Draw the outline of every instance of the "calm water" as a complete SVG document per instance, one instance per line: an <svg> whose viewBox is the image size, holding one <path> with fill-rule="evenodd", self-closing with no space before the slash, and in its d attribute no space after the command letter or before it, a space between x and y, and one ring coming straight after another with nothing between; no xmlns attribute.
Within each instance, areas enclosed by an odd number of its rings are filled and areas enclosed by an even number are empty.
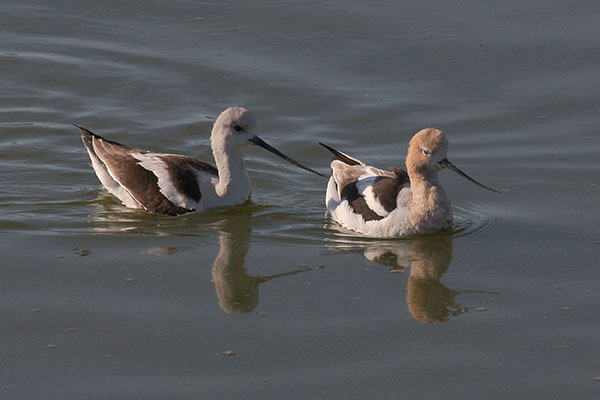
<svg viewBox="0 0 600 400"><path fill-rule="evenodd" d="M418 5L335 1L224 2L150 1L146 2L6 0L0 6L0 246L0 319L0 399L194 399L203 398L374 399L486 398L598 399L600 395L600 181L600 51L597 1L510 1L501 3L421 1ZM73 123L79 123L112 139L152 150L187 154L211 160L208 138L214 117L230 105L244 105L258 117L263 138L290 155L326 173L330 156L315 144L321 140L381 167L402 165L411 134L429 125L445 130L451 143L450 159L481 182L502 190L502 196L483 191L447 171L440 176L455 205L456 231L412 240L381 241L357 238L328 223L323 204L325 180L285 164L259 148L247 148L247 162L254 187L253 205L174 218L127 210L100 188Z"/></svg>

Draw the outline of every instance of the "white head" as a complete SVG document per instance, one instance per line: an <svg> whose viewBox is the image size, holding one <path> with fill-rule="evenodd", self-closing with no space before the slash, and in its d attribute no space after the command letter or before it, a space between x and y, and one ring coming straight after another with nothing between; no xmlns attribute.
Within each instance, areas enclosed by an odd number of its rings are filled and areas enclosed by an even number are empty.
<svg viewBox="0 0 600 400"><path fill-rule="evenodd" d="M252 114L244 108L240 107L230 107L221 113L214 123L211 135L211 141L213 145L221 143L228 147L233 147L237 148L250 143L250 142L257 134L256 130L257 126L256 120Z"/></svg>
<svg viewBox="0 0 600 400"><path fill-rule="evenodd" d="M213 128L211 135L211 144L214 151L229 153L232 150L237 150L241 147L247 144L252 144L257 145L275 154L294 165L321 176L325 176L320 173L309 168L290 158L265 142L257 134L257 124L256 120L250 112L244 108L240 107L230 107L221 113L215 122Z"/></svg>

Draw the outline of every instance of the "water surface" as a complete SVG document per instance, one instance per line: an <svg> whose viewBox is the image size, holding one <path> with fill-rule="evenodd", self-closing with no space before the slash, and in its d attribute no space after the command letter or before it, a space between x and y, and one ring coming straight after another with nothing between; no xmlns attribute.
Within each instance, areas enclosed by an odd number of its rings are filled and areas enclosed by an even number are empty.
<svg viewBox="0 0 600 400"><path fill-rule="evenodd" d="M600 36L596 2L511 1L500 4L421 2L417 5L330 1L245 3L235 2L148 1L141 3L7 0L0 9L0 183L1 318L2 398L291 398L495 398L597 399L600 393L599 319L600 163L598 75ZM259 148L247 148L246 157L254 189L253 203L229 209L172 218L126 209L100 187L72 122L132 146L211 159L208 139L213 121L223 108L244 105L258 117L262 137L287 154L326 173L330 156L315 143L322 141L380 167L402 165L410 136L424 127L444 129L451 143L449 158L473 177L502 191L501 195L483 191L448 172L440 177L455 205L456 231L407 240L360 239L329 222L324 214L324 180L288 165Z"/></svg>

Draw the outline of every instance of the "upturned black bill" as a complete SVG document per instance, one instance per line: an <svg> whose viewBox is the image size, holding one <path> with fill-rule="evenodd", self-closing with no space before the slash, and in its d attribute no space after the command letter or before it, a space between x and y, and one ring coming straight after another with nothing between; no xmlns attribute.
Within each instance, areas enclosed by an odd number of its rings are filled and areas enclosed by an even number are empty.
<svg viewBox="0 0 600 400"><path fill-rule="evenodd" d="M464 178L470 181L476 185L484 189L498 193L500 193L500 192L492 188L482 184L470 177L449 161L447 159L444 159L438 163L445 168L446 168L453 171Z"/></svg>
<svg viewBox="0 0 600 400"><path fill-rule="evenodd" d="M322 174L294 160L282 153L280 151L273 147L257 136L255 136L248 141L263 148L271 152L292 164L315 174L323 177L328 178L328 176Z"/></svg>

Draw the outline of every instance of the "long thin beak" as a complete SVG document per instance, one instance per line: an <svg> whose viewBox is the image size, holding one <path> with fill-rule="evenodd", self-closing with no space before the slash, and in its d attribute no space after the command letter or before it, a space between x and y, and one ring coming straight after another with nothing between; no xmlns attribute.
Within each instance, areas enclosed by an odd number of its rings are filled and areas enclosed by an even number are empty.
<svg viewBox="0 0 600 400"><path fill-rule="evenodd" d="M444 159L438 163L445 168L446 168L453 171L464 178L470 181L476 185L484 189L492 191L497 193L501 193L500 192L490 187L484 185L478 182L472 178L470 177L449 161L447 159Z"/></svg>
<svg viewBox="0 0 600 400"><path fill-rule="evenodd" d="M315 174L323 177L328 178L328 176L322 174L294 160L282 153L280 151L273 147L257 136L252 137L254 138L249 139L250 142L263 148L273 153L292 164Z"/></svg>

